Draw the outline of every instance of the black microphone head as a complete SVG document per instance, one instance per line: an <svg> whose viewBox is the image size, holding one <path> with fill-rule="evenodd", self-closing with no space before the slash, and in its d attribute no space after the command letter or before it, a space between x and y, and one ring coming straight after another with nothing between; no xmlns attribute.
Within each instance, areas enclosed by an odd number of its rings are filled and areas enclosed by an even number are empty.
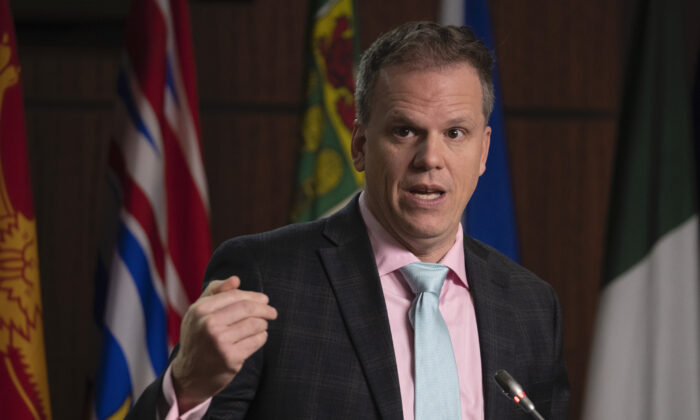
<svg viewBox="0 0 700 420"><path fill-rule="evenodd" d="M502 390L509 398L513 398L513 396L517 396L523 392L522 388L506 370L502 369L495 372L494 378Z"/></svg>
<svg viewBox="0 0 700 420"><path fill-rule="evenodd" d="M528 413L531 412L535 409L534 405L529 399L518 382L505 370L501 369L494 374L494 378L506 397L512 400Z"/></svg>

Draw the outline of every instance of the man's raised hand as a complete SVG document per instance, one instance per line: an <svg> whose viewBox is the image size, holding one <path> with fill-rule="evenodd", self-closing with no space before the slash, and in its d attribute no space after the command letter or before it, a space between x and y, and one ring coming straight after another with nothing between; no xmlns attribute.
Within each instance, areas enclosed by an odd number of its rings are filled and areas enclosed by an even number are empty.
<svg viewBox="0 0 700 420"><path fill-rule="evenodd" d="M276 319L277 311L268 304L269 298L262 293L239 290L240 280L236 275L224 280L211 281L199 299L190 306L182 320L179 351L172 363L172 376L178 402L179 412L183 413L222 390L235 376L241 369L246 359L263 346L267 339L268 321Z"/></svg>

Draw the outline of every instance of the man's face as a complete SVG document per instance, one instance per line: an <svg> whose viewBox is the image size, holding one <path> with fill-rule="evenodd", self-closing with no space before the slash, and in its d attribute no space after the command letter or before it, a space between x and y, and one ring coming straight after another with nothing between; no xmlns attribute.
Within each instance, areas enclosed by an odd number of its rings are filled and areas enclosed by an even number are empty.
<svg viewBox="0 0 700 420"><path fill-rule="evenodd" d="M357 123L353 131L352 152L355 169L366 172L365 194L369 208L384 228L396 239L413 252L448 247L453 244L462 213L476 186L478 178L485 170L491 131L482 112L482 90L477 71L467 62L444 67L422 70L405 70L398 66L392 66L381 70L374 88L371 113L367 124Z"/></svg>

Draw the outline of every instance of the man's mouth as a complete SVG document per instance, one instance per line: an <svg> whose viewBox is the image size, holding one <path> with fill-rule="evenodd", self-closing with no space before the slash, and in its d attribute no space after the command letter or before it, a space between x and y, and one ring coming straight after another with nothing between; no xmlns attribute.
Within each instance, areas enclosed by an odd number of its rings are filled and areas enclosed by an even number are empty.
<svg viewBox="0 0 700 420"><path fill-rule="evenodd" d="M425 200L432 200L437 198L441 196L442 193L437 192L427 193L420 193L414 192L413 194L418 198Z"/></svg>
<svg viewBox="0 0 700 420"><path fill-rule="evenodd" d="M423 200L434 200L440 198L444 193L444 191L438 188L432 187L423 186L419 186L409 189L410 193L417 198Z"/></svg>

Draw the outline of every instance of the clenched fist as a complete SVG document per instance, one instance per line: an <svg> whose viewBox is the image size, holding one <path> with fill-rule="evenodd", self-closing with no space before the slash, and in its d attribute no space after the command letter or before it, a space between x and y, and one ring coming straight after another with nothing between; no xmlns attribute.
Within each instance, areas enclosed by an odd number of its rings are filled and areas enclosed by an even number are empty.
<svg viewBox="0 0 700 420"><path fill-rule="evenodd" d="M236 275L224 280L211 281L199 299L190 306L183 319L181 327L180 348L172 364L172 376L180 412L185 412L223 389L241 369L246 359L263 346L267 339L268 321L276 319L277 311L268 304L269 298L262 293L239 290L240 280Z"/></svg>

